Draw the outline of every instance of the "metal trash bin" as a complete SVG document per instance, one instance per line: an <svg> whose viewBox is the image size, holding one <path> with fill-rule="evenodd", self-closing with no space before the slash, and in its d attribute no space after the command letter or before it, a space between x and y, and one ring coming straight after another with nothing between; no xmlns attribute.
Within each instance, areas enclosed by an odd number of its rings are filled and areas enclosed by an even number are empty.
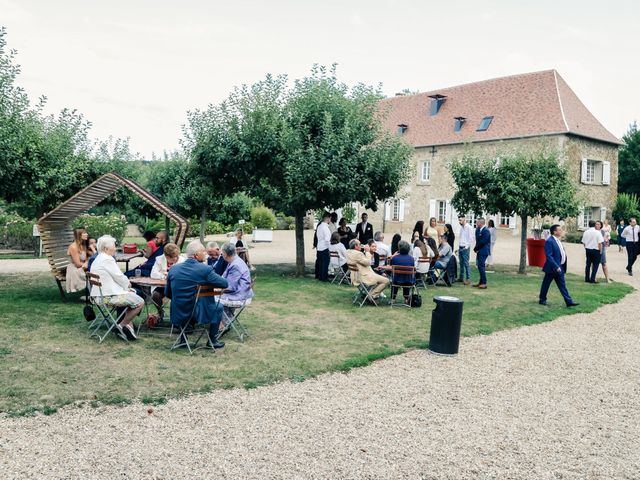
<svg viewBox="0 0 640 480"><path fill-rule="evenodd" d="M458 353L463 309L463 301L456 297L450 296L437 296L432 299L437 304L432 313L429 344L429 350L434 353L449 355L454 355Z"/></svg>

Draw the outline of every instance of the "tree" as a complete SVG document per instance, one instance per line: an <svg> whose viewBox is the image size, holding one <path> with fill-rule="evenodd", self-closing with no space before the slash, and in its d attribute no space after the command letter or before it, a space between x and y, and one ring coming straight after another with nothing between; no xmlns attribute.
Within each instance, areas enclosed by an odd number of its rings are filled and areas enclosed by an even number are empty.
<svg viewBox="0 0 640 480"><path fill-rule="evenodd" d="M620 149L618 164L619 168L618 181L618 192L640 195L640 183L637 182L640 177L640 132L638 129L637 122L634 121L629 127L629 129L623 137L624 146Z"/></svg>
<svg viewBox="0 0 640 480"><path fill-rule="evenodd" d="M616 223L618 223L623 220L628 223L630 218L634 217L637 218L640 214L640 202L636 194L622 193L617 196L616 202L612 211L612 216Z"/></svg>
<svg viewBox="0 0 640 480"><path fill-rule="evenodd" d="M563 218L577 215L579 209L576 197L576 187L570 180L568 168L559 161L559 153L542 149L533 152L519 151L504 156L499 159L468 155L452 163L451 171L457 190L452 199L453 206L460 212L472 211L478 214L485 212L491 214L516 214L520 217L522 230L519 268L518 273L526 274L526 242L528 217L555 216Z"/></svg>
<svg viewBox="0 0 640 480"><path fill-rule="evenodd" d="M236 88L225 102L217 107L210 107L207 115L199 117L197 124L201 129L190 135L195 159L217 174L217 185L223 184L234 189L242 189L261 200L269 207L295 216L296 234L296 270L298 275L304 275L304 251L303 220L307 211L322 207L338 208L347 203L359 201L375 211L378 202L394 196L410 174L409 164L412 148L397 137L383 130L378 113L379 90L362 84L351 89L337 81L335 67L331 69L315 66L310 76L296 81L290 88L285 76L274 77L268 74L264 80L253 85Z"/></svg>

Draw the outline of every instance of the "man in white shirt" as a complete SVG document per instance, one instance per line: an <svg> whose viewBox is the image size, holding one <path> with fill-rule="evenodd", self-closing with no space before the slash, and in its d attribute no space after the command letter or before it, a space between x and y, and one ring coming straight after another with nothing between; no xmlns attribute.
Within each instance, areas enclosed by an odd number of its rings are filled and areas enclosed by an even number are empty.
<svg viewBox="0 0 640 480"><path fill-rule="evenodd" d="M632 268L638 255L638 243L640 240L640 226L638 226L636 218L630 218L630 222L628 226L623 229L622 236L626 241L626 247L628 259L627 270L629 275L632 275Z"/></svg>
<svg viewBox="0 0 640 480"><path fill-rule="evenodd" d="M604 240L602 234L595 229L595 220L589 220L589 228L583 233L582 242L584 244L586 255L585 282L590 283L596 283L596 275L600 263L602 248Z"/></svg>
<svg viewBox="0 0 640 480"><path fill-rule="evenodd" d="M376 244L377 248L377 252L380 256L384 256L386 260L390 257L391 253L390 247L384 243L384 234L379 231L374 234L374 240ZM381 264L385 265L384 264L381 260Z"/></svg>
<svg viewBox="0 0 640 480"><path fill-rule="evenodd" d="M323 282L328 282L328 271L330 260L329 246L330 244L331 233L328 225L331 219L330 213L324 212L322 221L316 229L317 239L317 261L316 263L318 271L316 273L316 277Z"/></svg>
<svg viewBox="0 0 640 480"><path fill-rule="evenodd" d="M464 283L464 285L470 285L470 269L469 260L471 247L473 246L475 234L473 228L467 224L466 217L465 215L459 215L458 220L461 227L459 234L459 255L460 271L458 281Z"/></svg>

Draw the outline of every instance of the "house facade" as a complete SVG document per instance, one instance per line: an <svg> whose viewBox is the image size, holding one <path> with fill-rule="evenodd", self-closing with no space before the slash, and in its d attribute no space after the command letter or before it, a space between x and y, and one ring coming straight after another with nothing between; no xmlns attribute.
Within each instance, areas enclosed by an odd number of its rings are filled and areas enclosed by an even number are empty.
<svg viewBox="0 0 640 480"><path fill-rule="evenodd" d="M599 123L555 70L549 70L473 83L426 93L396 96L380 102L386 128L403 137L415 150L412 158L413 178L399 193L397 198L390 199L373 212L367 211L376 231L410 233L416 221L435 217L439 224L450 223L456 228L458 214L450 202L456 190L449 169L450 162L468 153L497 158L515 150L537 150L543 147L556 148L561 154L560 161L566 162L577 187L579 198L583 208L578 218L566 220L567 228L583 228L592 220L608 218L617 195L618 149L621 142ZM508 214L491 215L501 232L517 234L520 220ZM470 212L467 217L472 224L476 220Z"/></svg>

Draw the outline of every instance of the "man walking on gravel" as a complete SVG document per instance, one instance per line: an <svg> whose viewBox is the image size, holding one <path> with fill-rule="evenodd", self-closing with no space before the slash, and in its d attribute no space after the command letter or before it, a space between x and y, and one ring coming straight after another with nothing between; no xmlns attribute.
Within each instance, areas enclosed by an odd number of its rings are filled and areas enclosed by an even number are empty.
<svg viewBox="0 0 640 480"><path fill-rule="evenodd" d="M640 228L637 224L636 218L631 217L629 225L622 230L622 236L626 241L626 246L628 261L626 269L629 275L632 276L632 269L638 255L638 243L640 240Z"/></svg>
<svg viewBox="0 0 640 480"><path fill-rule="evenodd" d="M546 260L543 269L545 273L542 283L539 296L539 304L543 305L547 305L547 295L551 282L555 281L565 301L567 307L573 307L578 305L571 297L566 287L565 280L565 274L567 266L567 258L566 253L560 239L562 233L562 229L558 224L551 226L550 231L551 234L545 243L545 248Z"/></svg>

